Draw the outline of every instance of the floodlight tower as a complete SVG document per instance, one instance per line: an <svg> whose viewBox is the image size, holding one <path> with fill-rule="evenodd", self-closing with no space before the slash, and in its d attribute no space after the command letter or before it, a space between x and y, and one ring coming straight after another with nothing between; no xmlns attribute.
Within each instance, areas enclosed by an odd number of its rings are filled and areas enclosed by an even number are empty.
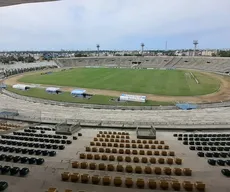
<svg viewBox="0 0 230 192"><path fill-rule="evenodd" d="M141 43L141 50L143 56L143 53L145 45L144 43Z"/></svg>
<svg viewBox="0 0 230 192"><path fill-rule="evenodd" d="M99 53L100 45L98 44L96 45L97 49L98 57L99 55Z"/></svg>
<svg viewBox="0 0 230 192"><path fill-rule="evenodd" d="M197 47L198 43L199 45L198 40L193 40L194 47L194 51L193 56L196 56L196 51Z"/></svg>

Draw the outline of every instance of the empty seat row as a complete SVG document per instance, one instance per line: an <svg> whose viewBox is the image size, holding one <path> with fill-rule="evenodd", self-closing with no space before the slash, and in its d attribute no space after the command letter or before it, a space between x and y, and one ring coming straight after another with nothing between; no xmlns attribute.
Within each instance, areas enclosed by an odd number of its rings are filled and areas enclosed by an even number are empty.
<svg viewBox="0 0 230 192"><path fill-rule="evenodd" d="M224 176L229 177L230 177L230 170L228 169L222 169L221 172Z"/></svg>
<svg viewBox="0 0 230 192"><path fill-rule="evenodd" d="M4 166L3 168L0 164L0 172L2 175L6 175L9 174L13 176L16 176L18 174L20 176L24 176L28 175L29 171L29 169L27 168L23 168L21 169L18 167Z"/></svg>
<svg viewBox="0 0 230 192"><path fill-rule="evenodd" d="M12 124L4 123L0 123L0 126L4 126L17 128L21 126L19 125Z"/></svg>
<svg viewBox="0 0 230 192"><path fill-rule="evenodd" d="M164 156L175 156L175 152L173 151L163 151L153 150L155 151L149 150L136 150L124 149L110 148L106 148L86 147L86 151L89 152L93 152L108 153L112 153L117 154L115 153L122 154L129 154L138 155L136 154L143 155L150 155L161 156L159 155Z"/></svg>
<svg viewBox="0 0 230 192"><path fill-rule="evenodd" d="M39 155L43 154L41 155L46 156L48 155L54 157L52 156L56 156L56 151L39 150L33 149L22 148L8 147L4 147L0 146L0 151L11 153L19 153L33 155Z"/></svg>
<svg viewBox="0 0 230 192"><path fill-rule="evenodd" d="M40 137L48 138L63 139L68 139L68 137L66 136L57 135L49 134L37 134L31 133L17 132L13 132L13 135L20 135L25 136ZM10 138L9 136L12 136L10 135L6 135L4 136L8 136Z"/></svg>
<svg viewBox="0 0 230 192"><path fill-rule="evenodd" d="M220 152L204 152L206 153L200 151L199 153L198 151L197 155L200 157L210 157L221 158L225 158L230 157L230 153L222 152L218 153Z"/></svg>
<svg viewBox="0 0 230 192"><path fill-rule="evenodd" d="M183 144L186 145L202 145L217 146L230 146L230 142L217 142L219 141L213 142L205 142L195 141L197 142L192 141L188 142L189 141L184 141Z"/></svg>
<svg viewBox="0 0 230 192"><path fill-rule="evenodd" d="M109 135L101 134L97 134L97 137L100 138L117 138L126 139L130 139L130 136L128 135L111 135L107 134Z"/></svg>
<svg viewBox="0 0 230 192"><path fill-rule="evenodd" d="M126 148L136 148L143 149L141 148L150 149L169 149L169 146L167 145L159 145L151 144L153 145L145 144L137 144L123 143L119 143L103 142L90 142L90 146L98 146L109 147Z"/></svg>
<svg viewBox="0 0 230 192"><path fill-rule="evenodd" d="M174 181L160 180L148 179L148 181L145 181L145 179L139 178L135 179L128 177L129 178L124 178L124 180L120 177L118 176L113 178L109 176L105 176L101 177L100 175L96 175L90 176L89 174L85 174L73 173L65 172L61 174L61 179L66 182L69 181L73 182L90 183L94 184L99 185L99 184L107 186L109 185L113 185L117 187L124 187L122 186L129 188L136 187L142 189L146 188L153 189L172 190L179 191L183 188L187 191L192 191L194 188L199 191L205 191L205 184L202 182L198 182L192 183L189 181L183 181L182 183L176 180Z"/></svg>
<svg viewBox="0 0 230 192"><path fill-rule="evenodd" d="M176 138L181 141L183 140L184 141L207 141L205 142L210 141L230 141L230 138L226 137L220 138L219 137L215 138L216 137L212 138L195 138L191 137L193 138L189 137L191 138L183 137L185 138L180 137Z"/></svg>
<svg viewBox="0 0 230 192"><path fill-rule="evenodd" d="M190 146L189 149L191 150L206 151L222 151L229 152L230 151L230 147L214 147L202 146L204 147L200 146Z"/></svg>
<svg viewBox="0 0 230 192"><path fill-rule="evenodd" d="M43 148L59 150L63 150L65 149L65 145L48 144L40 143L34 143L26 142L16 141L12 141L0 140L0 143L6 145L21 146L25 147L29 147L34 148L32 147L39 148ZM1 145L0 148L2 147ZM4 151L4 148L3 149Z"/></svg>
<svg viewBox="0 0 230 192"><path fill-rule="evenodd" d="M97 133L102 134L108 134L112 135L110 134L117 135L129 135L129 133L127 132L118 132L112 131L114 132L110 131L100 131Z"/></svg>
<svg viewBox="0 0 230 192"><path fill-rule="evenodd" d="M103 163L98 164L94 163L80 162L82 163L77 162L73 162L72 165L73 168L77 168L95 170L103 170L120 172L135 173L141 174L142 173L148 174L152 174L154 173L158 175L164 174L168 175L172 175L173 174L179 176L183 175L186 176L191 176L192 174L192 170L189 168L185 168L183 169L179 168L175 168L171 169L170 167L165 167L163 168L159 167L155 167L153 168L149 166L145 166L145 168L143 168L140 166L134 166L128 165L124 166L119 164L118 165L110 164L106 165Z"/></svg>
<svg viewBox="0 0 230 192"><path fill-rule="evenodd" d="M155 163L164 164L168 164L170 165L175 164L180 165L182 164L182 160L181 158L177 158L173 159L174 158L170 158L164 159L166 158L161 158L149 157L151 158L143 157L141 158L137 157L123 156L119 156L115 157L114 155L107 155L93 154L87 153L89 154L81 153L80 155L80 159L90 159L107 161L115 161L115 160L120 162L124 161L127 162L142 163L146 163L157 164Z"/></svg>
<svg viewBox="0 0 230 192"><path fill-rule="evenodd" d="M53 128L49 128L39 127L29 127L29 129L36 130L40 130L51 131L55 131L57 129Z"/></svg>
<svg viewBox="0 0 230 192"><path fill-rule="evenodd" d="M44 163L44 159L42 158L36 158L30 157L32 158L28 157L15 156L2 154L0 156L0 161L4 161L17 163L21 163L26 164L24 163L35 164L40 165Z"/></svg>
<svg viewBox="0 0 230 192"><path fill-rule="evenodd" d="M45 192L61 192L56 188L52 187L50 188ZM63 192L73 192L73 190L69 189L65 189L65 191ZM79 192L86 192L84 191L76 191Z"/></svg>
<svg viewBox="0 0 230 192"><path fill-rule="evenodd" d="M7 137L3 136L2 138L6 139L9 140L7 139L14 140L29 141L40 142L51 143L55 143L70 144L73 142L71 140L59 139L54 139L44 138L40 138L25 136L13 136Z"/></svg>
<svg viewBox="0 0 230 192"><path fill-rule="evenodd" d="M230 166L230 159L228 160L223 160L219 159L221 160L209 159L207 160L208 164L209 164L213 166L217 165L222 166L226 166L224 165Z"/></svg>
<svg viewBox="0 0 230 192"><path fill-rule="evenodd" d="M215 134L173 134L174 137L230 137L230 134L219 134L213 133Z"/></svg>

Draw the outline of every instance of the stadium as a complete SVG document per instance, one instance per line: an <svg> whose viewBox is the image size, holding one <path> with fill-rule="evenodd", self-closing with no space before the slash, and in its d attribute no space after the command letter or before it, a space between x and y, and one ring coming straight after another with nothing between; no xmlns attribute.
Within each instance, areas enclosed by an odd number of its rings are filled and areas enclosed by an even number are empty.
<svg viewBox="0 0 230 192"><path fill-rule="evenodd" d="M31 63L15 63L10 65L0 64L0 77L1 81L0 106L0 191L11 192L19 191L48 192L92 192L115 191L119 190L123 192L156 191L188 191L229 192L230 162L230 95L230 59L221 57L175 56L161 56L117 57L109 57L58 58L54 60Z"/></svg>

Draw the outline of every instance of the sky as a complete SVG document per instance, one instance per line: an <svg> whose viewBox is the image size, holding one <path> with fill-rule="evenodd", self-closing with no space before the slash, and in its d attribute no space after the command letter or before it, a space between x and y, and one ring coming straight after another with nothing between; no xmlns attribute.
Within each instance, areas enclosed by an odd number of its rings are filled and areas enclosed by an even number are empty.
<svg viewBox="0 0 230 192"><path fill-rule="evenodd" d="M6 7L0 7L0 51L41 50L96 50L96 44L100 44L100 49L105 50L140 50L142 41L145 45L145 49L165 49L166 40L168 49L188 49L193 48L193 40L199 40L198 48L203 49L209 49L230 48L230 0L128 0L62 0L57 2L53 2L29 4L18 5Z"/></svg>

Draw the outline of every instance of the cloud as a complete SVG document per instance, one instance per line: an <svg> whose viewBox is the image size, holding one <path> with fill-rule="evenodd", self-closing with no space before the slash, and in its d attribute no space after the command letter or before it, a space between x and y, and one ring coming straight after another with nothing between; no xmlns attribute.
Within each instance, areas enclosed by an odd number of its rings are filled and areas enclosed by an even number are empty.
<svg viewBox="0 0 230 192"><path fill-rule="evenodd" d="M95 44L100 43L102 48L109 49L135 49L139 47L139 43L146 40L145 44L156 49L164 38L176 43L171 47L181 48L190 46L193 39L199 39L202 44L200 47L225 47L230 39L230 35L228 32L230 29L230 14L229 10L230 4L230 0L214 0L210 1L206 0L199 1L179 0L170 1L166 0L95 0L63 0L57 2L41 3L20 5L0 8L0 51L5 49L12 50L29 49L38 50L51 49L55 50L66 49L95 49Z"/></svg>

